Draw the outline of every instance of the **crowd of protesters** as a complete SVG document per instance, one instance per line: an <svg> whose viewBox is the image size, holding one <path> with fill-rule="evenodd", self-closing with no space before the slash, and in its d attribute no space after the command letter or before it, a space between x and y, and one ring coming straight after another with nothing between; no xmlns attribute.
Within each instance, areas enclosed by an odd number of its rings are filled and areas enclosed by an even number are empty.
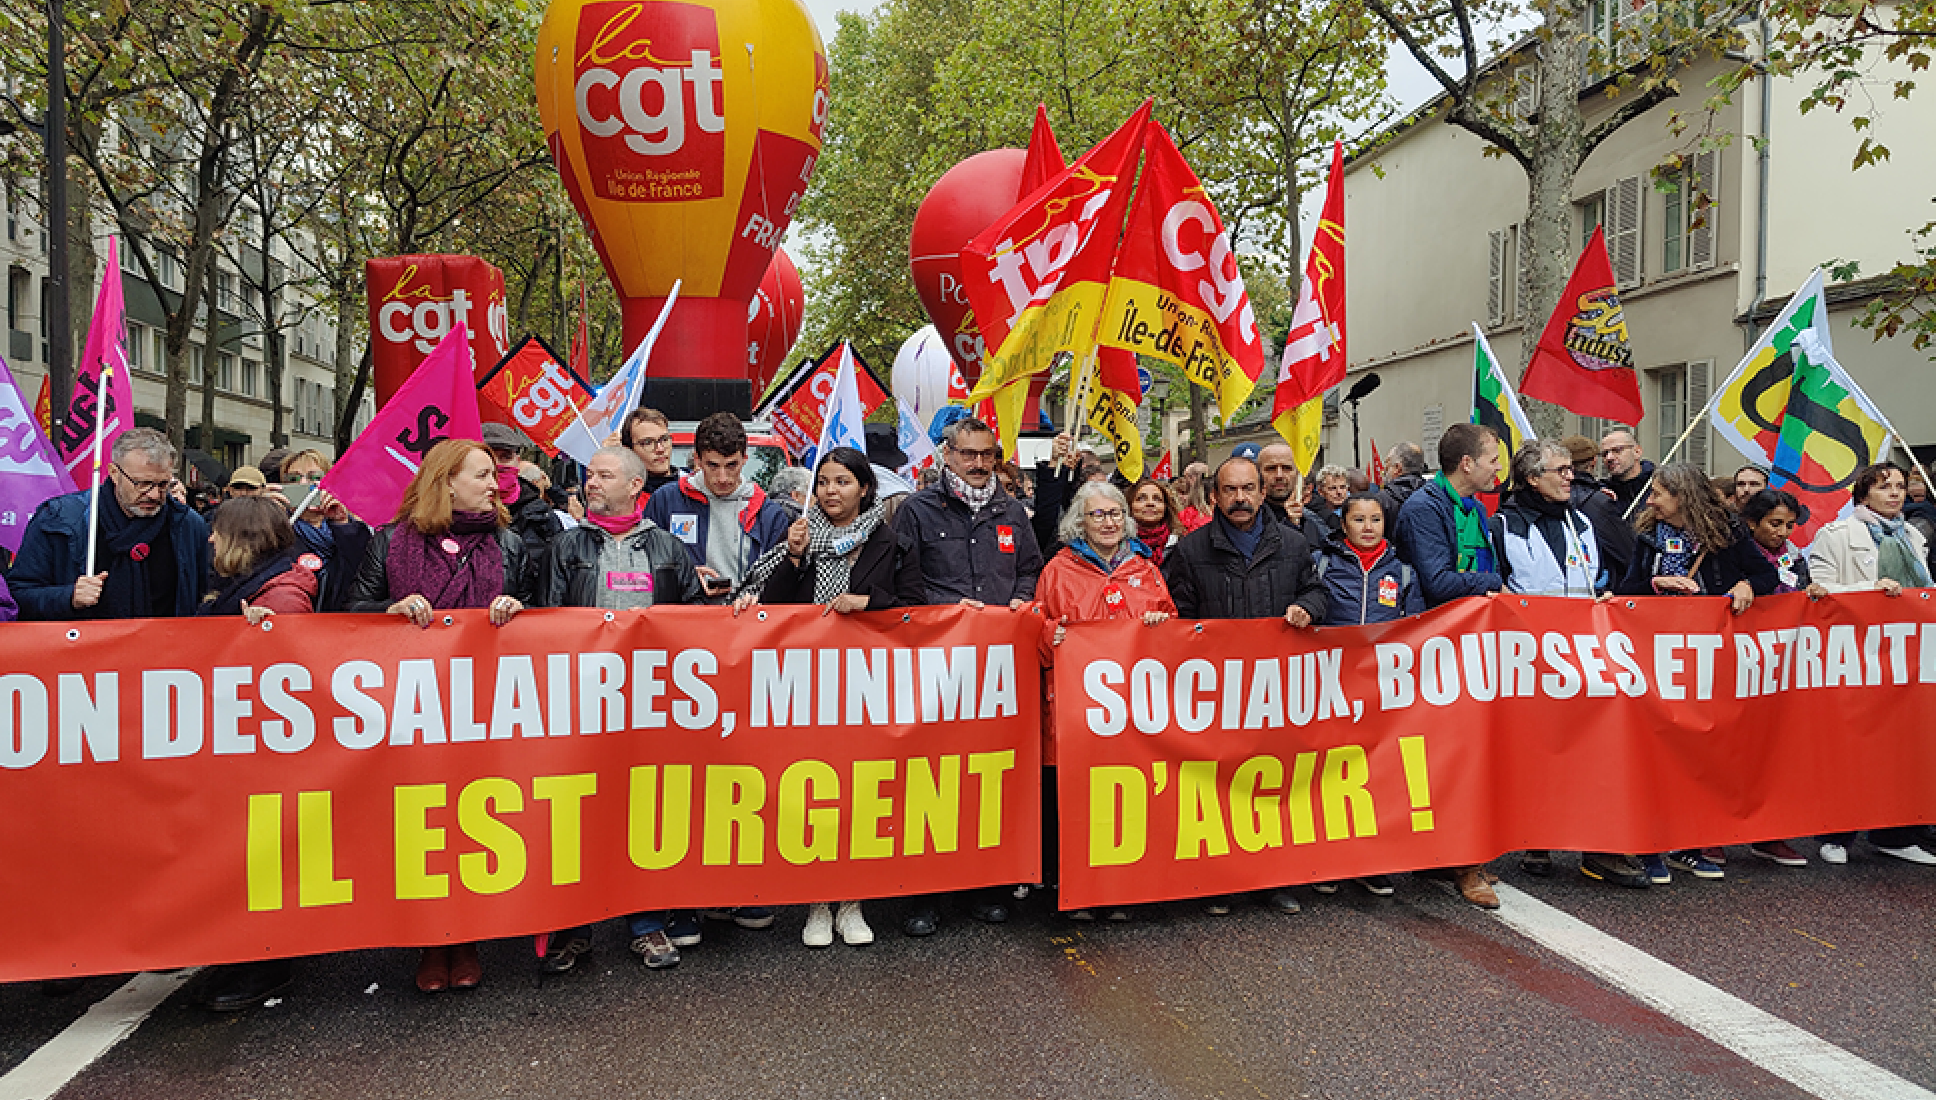
<svg viewBox="0 0 1936 1100"><path fill-rule="evenodd" d="M116 439L99 503L92 572L88 491L51 499L37 510L0 589L0 622L229 615L256 625L269 616L331 611L388 614L425 628L440 610L482 609L500 626L528 606L640 611L662 604L818 604L839 615L926 604L1041 612L1046 708L1055 696L1054 658L1071 624L1112 619L1277 619L1281 631L1390 622L1463 597L1502 593L1604 600L1616 594L1725 599L1737 613L1760 597L1930 587L1936 513L1921 479L1888 462L1865 467L1853 481L1850 513L1819 529L1806 556L1789 539L1808 512L1752 465L1718 484L1693 465L1654 466L1630 429L1528 443L1511 456L1496 510L1481 500L1501 480L1501 444L1486 427L1454 424L1438 439L1436 473L1413 442L1394 447L1376 486L1360 471L1325 465L1306 480L1285 444L1243 448L1214 467L1192 462L1174 480L1121 481L1064 434L1032 472L1006 461L994 430L970 416L947 425L937 466L911 485L892 430L869 429L866 451L837 447L812 470L786 469L764 486L747 477L746 427L724 412L696 425L689 469L674 469L672 425L653 409L637 409L587 464L575 489L555 488L516 429L488 423L481 441L444 440L426 454L395 515L373 528L320 488L331 463L320 452L279 450L231 473L220 497L196 509L175 474L179 455L162 432L135 428ZM647 969L666 969L702 940L706 919L762 930L775 922L771 908L635 913L623 919L629 947ZM1578 867L1587 877L1632 888L1725 876L1726 852L1713 848L1655 853L1582 853ZM1001 923L1035 883L902 901L900 926L908 936L933 935L950 910ZM211 1009L257 1005L292 980L289 960L217 967L203 990ZM802 940L812 947L873 941L864 899L831 897L809 907ZM424 947L413 980L426 993L475 987L484 978L476 943ZM538 968L562 974L593 945L593 929L581 926L537 937ZM1936 864L1936 845L1919 826L1871 830L1876 852L1918 864ZM1474 906L1498 906L1486 866L1438 870ZM1788 838L1748 845L1750 853L1789 867L1809 862ZM1056 747L1045 723L1044 821L1054 822ZM1818 838L1821 861L1847 862L1855 834ZM1256 899L1284 913L1300 908L1289 883ZM1522 853L1527 873L1555 874L1553 852ZM1053 888L1054 828L1045 829L1045 872ZM1358 880L1375 895L1393 892L1388 875ZM1239 898L1210 897L1205 912L1227 914Z"/></svg>

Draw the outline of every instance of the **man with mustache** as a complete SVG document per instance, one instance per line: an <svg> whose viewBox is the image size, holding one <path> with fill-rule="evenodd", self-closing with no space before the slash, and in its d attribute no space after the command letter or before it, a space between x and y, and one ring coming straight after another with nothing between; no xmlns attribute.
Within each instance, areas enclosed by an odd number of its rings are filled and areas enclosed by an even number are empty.
<svg viewBox="0 0 1936 1100"><path fill-rule="evenodd" d="M1181 619L1251 619L1280 618L1292 628L1305 629L1324 619L1328 599L1316 576L1311 546L1294 526L1267 518L1259 466L1248 457L1231 457L1218 466L1213 479L1215 512L1211 522L1184 536L1165 557L1162 572ZM1288 887L1261 893L1259 898L1285 913L1297 913L1301 907ZM1206 898L1205 912L1219 916L1230 912L1230 897Z"/></svg>

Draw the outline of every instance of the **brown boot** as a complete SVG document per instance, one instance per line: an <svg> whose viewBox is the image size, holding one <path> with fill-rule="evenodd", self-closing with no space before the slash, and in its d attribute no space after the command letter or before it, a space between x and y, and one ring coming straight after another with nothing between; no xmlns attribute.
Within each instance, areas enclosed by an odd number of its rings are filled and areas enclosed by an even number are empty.
<svg viewBox="0 0 1936 1100"><path fill-rule="evenodd" d="M1455 883L1462 897L1471 904L1486 910L1496 910L1499 906L1499 900L1488 879L1488 875L1482 867L1470 867L1457 870L1455 874Z"/></svg>
<svg viewBox="0 0 1936 1100"><path fill-rule="evenodd" d="M451 988L457 990L475 989L481 982L482 976L481 963L478 956L478 946L474 943L454 944L450 949L450 966L449 979Z"/></svg>
<svg viewBox="0 0 1936 1100"><path fill-rule="evenodd" d="M430 947L422 950L419 964L416 971L415 982L420 991L430 994L441 992L448 988L450 980L450 950L443 947Z"/></svg>

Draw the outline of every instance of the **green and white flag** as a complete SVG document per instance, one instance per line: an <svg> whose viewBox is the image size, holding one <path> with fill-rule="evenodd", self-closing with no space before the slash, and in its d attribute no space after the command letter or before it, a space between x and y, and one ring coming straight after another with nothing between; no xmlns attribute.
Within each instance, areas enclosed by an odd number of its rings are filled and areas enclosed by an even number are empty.
<svg viewBox="0 0 1936 1100"><path fill-rule="evenodd" d="M1503 469L1523 443L1536 435L1479 324L1472 325L1475 349L1473 404L1470 422L1491 428L1501 441L1501 465Z"/></svg>

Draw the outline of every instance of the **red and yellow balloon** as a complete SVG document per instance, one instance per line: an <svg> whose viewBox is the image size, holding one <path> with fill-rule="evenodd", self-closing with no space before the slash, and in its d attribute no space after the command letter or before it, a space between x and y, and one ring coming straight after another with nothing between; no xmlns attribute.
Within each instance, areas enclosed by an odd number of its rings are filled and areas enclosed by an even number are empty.
<svg viewBox="0 0 1936 1100"><path fill-rule="evenodd" d="M555 0L548 9L536 45L536 85L539 110L554 161L621 301L627 349L644 336L677 279L681 294L655 349L651 374L656 378L747 379L747 308L803 195L820 149L828 102L828 68L818 31L799 0L718 0L705 4L659 0Z"/></svg>

